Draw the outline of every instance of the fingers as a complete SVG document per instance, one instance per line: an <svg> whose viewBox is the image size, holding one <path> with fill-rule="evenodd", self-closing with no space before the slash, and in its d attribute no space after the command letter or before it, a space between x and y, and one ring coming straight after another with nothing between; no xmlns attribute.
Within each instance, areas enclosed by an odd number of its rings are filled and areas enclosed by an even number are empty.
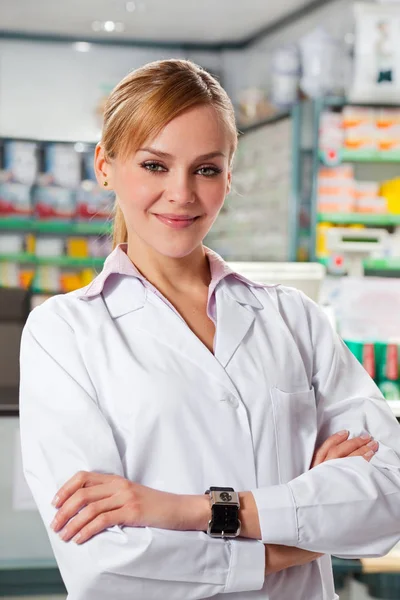
<svg viewBox="0 0 400 600"><path fill-rule="evenodd" d="M104 477L103 475L95 472L80 471L67 481L58 491L52 502L53 506L58 508L71 496L80 488L87 487L96 483L101 483Z"/></svg>
<svg viewBox="0 0 400 600"><path fill-rule="evenodd" d="M337 458L342 458L350 456L353 452L365 446L370 442L372 438L369 434L362 434L362 435L343 442L335 447L330 449L327 456L325 460L331 460Z"/></svg>
<svg viewBox="0 0 400 600"><path fill-rule="evenodd" d="M349 435L349 431L344 430L330 436L317 450L314 456L312 463L311 468L323 463L327 458L329 452L343 442Z"/></svg>
<svg viewBox="0 0 400 600"><path fill-rule="evenodd" d="M374 440L370 441L370 442L353 452L350 456L359 456L363 457L368 463L370 461L377 451L379 447L379 443Z"/></svg>
<svg viewBox="0 0 400 600"><path fill-rule="evenodd" d="M121 507L121 503L114 497L109 497L100 501L92 503L80 511L74 518L70 520L61 532L60 537L63 541L67 542L73 538L78 543L82 543L97 533L99 533L105 529L116 524L113 520L113 513L118 512Z"/></svg>
<svg viewBox="0 0 400 600"><path fill-rule="evenodd" d="M78 534L74 536L73 541L79 545L82 544L101 532L110 527L123 524L124 520L123 508L119 508L119 509L106 512L102 512L92 521L82 528Z"/></svg>
<svg viewBox="0 0 400 600"><path fill-rule="evenodd" d="M92 487L79 489L62 504L51 524L52 528L56 533L62 529L66 524L71 519L82 509L89 504L96 502L110 496L109 489L109 485L98 485Z"/></svg>

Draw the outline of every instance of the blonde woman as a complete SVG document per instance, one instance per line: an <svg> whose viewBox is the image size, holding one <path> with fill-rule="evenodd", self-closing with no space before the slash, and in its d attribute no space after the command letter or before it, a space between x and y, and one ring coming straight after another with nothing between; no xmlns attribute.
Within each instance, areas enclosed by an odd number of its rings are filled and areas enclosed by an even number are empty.
<svg viewBox="0 0 400 600"><path fill-rule="evenodd" d="M21 353L21 435L25 474L41 514L71 600L192 600L213 597L247 600L331 600L335 599L330 554L351 557L385 554L400 538L400 440L398 424L371 379L339 340L318 307L295 289L257 284L232 271L222 259L202 244L222 206L231 184L231 166L238 139L231 102L217 81L189 61L169 60L150 64L128 75L112 92L105 109L103 135L96 152L95 165L99 183L116 193L115 248L98 277L86 288L50 299L31 313L23 335Z"/></svg>

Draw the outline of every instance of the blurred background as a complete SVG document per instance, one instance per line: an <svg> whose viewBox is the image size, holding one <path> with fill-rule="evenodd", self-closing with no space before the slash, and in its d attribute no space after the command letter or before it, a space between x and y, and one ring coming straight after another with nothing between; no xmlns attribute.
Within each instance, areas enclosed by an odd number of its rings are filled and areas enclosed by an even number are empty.
<svg viewBox="0 0 400 600"><path fill-rule="evenodd" d="M100 135L103 106L109 92L129 71L155 59L189 58L215 75L230 95L235 108L240 137L234 168L233 189L206 243L237 268L256 280L288 284L302 289L325 309L336 329L383 392L395 415L400 418L399 346L400 342L400 25L400 1L358 3L351 0L213 0L67 0L61 4L50 0L0 0L0 597L66 598L66 594L45 532L22 475L18 430L18 352L21 332L29 311L52 294L69 292L90 282L100 270L111 247L113 196L97 185L93 170L93 152ZM400 600L400 551L395 549L387 558L356 561L333 560L337 591L344 600Z"/></svg>

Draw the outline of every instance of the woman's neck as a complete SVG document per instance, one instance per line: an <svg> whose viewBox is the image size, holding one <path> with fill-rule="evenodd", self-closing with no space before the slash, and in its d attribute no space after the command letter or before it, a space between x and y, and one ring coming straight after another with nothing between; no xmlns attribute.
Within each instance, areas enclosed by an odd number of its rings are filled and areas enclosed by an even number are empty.
<svg viewBox="0 0 400 600"><path fill-rule="evenodd" d="M147 245L135 236L128 236L128 242L127 255L135 266L148 281L163 293L170 291L177 293L185 293L199 291L209 286L211 279L210 266L203 246L201 245L193 251L190 255L180 258L173 258L162 255Z"/></svg>

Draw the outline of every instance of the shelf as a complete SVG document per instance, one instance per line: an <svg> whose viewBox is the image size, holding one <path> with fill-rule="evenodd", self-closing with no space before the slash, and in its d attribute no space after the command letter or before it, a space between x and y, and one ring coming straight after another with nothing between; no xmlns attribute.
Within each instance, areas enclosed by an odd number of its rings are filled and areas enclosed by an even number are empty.
<svg viewBox="0 0 400 600"><path fill-rule="evenodd" d="M368 259L364 261L364 269L367 271L400 271L400 257L394 257L392 258Z"/></svg>
<svg viewBox="0 0 400 600"><path fill-rule="evenodd" d="M328 166L334 166L343 162L370 163L370 162L387 164L394 163L400 163L400 152L391 152L364 150L349 150L342 148L333 156L327 156L326 151L319 150L319 157L322 163Z"/></svg>
<svg viewBox="0 0 400 600"><path fill-rule="evenodd" d="M32 233L52 233L60 235L77 235L81 236L94 235L104 235L111 234L112 230L112 226L111 222L97 222L93 221L85 222L76 222L50 221L30 219L28 220L12 218L0 218L0 231L5 231L9 232L18 231L22 231Z"/></svg>
<svg viewBox="0 0 400 600"><path fill-rule="evenodd" d="M392 273L400 272L400 257L392 257L390 258L377 258L367 259L363 261L364 266L364 270L369 272L378 271ZM319 262L327 267L329 266L329 258L317 258L317 262Z"/></svg>
<svg viewBox="0 0 400 600"><path fill-rule="evenodd" d="M247 133L253 130L256 130L261 127L275 123L286 118L291 118L291 112L283 110L284 111L278 111L270 116L260 120L247 124L242 124L242 126L238 125L238 129L241 134Z"/></svg>
<svg viewBox="0 0 400 600"><path fill-rule="evenodd" d="M82 258L74 258L66 256L59 256L57 257L35 257L35 263L40 266L50 266L78 268L102 268L105 260L105 258L92 257Z"/></svg>
<svg viewBox="0 0 400 600"><path fill-rule="evenodd" d="M396 226L400 225L400 214L381 214L359 213L319 213L317 219L319 223L325 222L342 225L353 224L380 226Z"/></svg>
<svg viewBox="0 0 400 600"><path fill-rule="evenodd" d="M39 266L54 266L68 268L87 268L102 269L105 259L106 258L100 257L75 258L67 256L47 257L39 257L31 254L23 253L18 254L4 254L0 255L0 262L27 263Z"/></svg>
<svg viewBox="0 0 400 600"><path fill-rule="evenodd" d="M26 253L14 253L12 254L0 254L0 262L8 262L27 263L36 264L36 256L32 254Z"/></svg>
<svg viewBox="0 0 400 600"><path fill-rule="evenodd" d="M400 152L391 152L364 150L359 151L353 150L341 149L341 161L362 162L372 162L395 163L400 163Z"/></svg>

